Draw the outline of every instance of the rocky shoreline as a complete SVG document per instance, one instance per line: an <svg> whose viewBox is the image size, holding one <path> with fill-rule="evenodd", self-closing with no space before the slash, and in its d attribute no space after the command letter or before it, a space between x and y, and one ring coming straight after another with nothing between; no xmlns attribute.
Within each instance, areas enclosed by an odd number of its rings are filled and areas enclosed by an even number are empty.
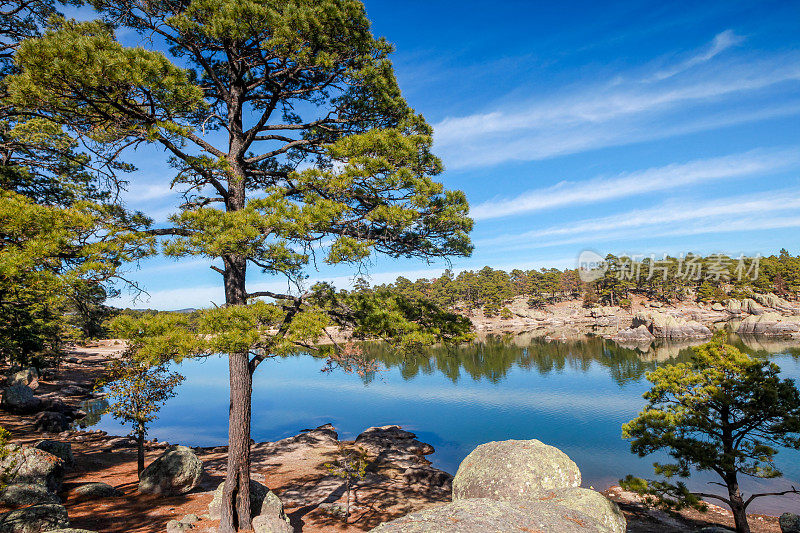
<svg viewBox="0 0 800 533"><path fill-rule="evenodd" d="M277 495L293 531L366 531L397 518L451 502L453 476L432 466L427 457L435 451L432 446L417 439L416 435L397 426L370 427L352 441L340 441L334 426L324 425L278 441L252 444L253 480ZM0 410L0 424L12 431L14 445L42 450L36 455L64 456L63 482L35 493L60 524L68 520L72 527L93 531L181 532L186 530L213 531L216 524L211 508L215 494L224 478L227 447L184 448L202 462L204 473L187 494L146 494L137 489L135 441L128 437L109 435L100 430L61 429L61 417L54 426L42 426L42 417L24 415ZM59 370L36 379L36 394L41 403L36 406L78 421L87 415L79 406L84 400L98 397L91 386L102 374L105 364L121 347L109 342L75 351ZM689 512L675 518L646 508L636 497L613 488L603 493L620 506L628 522L626 530L633 533L695 531L707 524L731 525L729 513L721 509L712 515L692 516ZM371 462L365 477L356 484L352 521L346 524L342 520L343 497L342 480L330 475L323 466L344 448L364 448ZM147 464L152 463L171 449L168 443L151 440L146 443ZM780 532L775 517L755 517L754 533ZM459 516L470 513L463 503L451 510ZM0 511L13 514L15 506L4 502ZM485 505L499 508L506 504L494 501ZM148 515L145 526L139 517Z"/></svg>

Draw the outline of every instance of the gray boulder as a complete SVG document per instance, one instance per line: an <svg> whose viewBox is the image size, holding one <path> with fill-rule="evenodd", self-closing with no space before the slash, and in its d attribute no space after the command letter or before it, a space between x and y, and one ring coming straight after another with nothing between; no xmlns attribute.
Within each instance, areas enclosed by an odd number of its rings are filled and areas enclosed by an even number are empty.
<svg viewBox="0 0 800 533"><path fill-rule="evenodd" d="M33 484L42 486L52 492L58 492L61 486L64 475L63 461L54 455L39 449L26 447L22 448L16 447L0 464L0 469L6 473L11 483Z"/></svg>
<svg viewBox="0 0 800 533"><path fill-rule="evenodd" d="M42 440L35 443L34 447L49 453L63 460L65 466L74 466L74 458L71 445L71 443L52 440Z"/></svg>
<svg viewBox="0 0 800 533"><path fill-rule="evenodd" d="M252 524L254 533L293 533L294 530L291 526L288 521L276 516L260 515L253 518Z"/></svg>
<svg viewBox="0 0 800 533"><path fill-rule="evenodd" d="M663 313L655 311L641 311L636 313L632 322L632 327L635 328L644 325L657 338L668 338L672 339L681 338L696 338L709 337L713 334L708 327L693 320L685 320Z"/></svg>
<svg viewBox="0 0 800 533"><path fill-rule="evenodd" d="M121 493L116 488L106 483L100 482L89 482L76 487L72 492L77 496L83 499L98 499L121 496Z"/></svg>
<svg viewBox="0 0 800 533"><path fill-rule="evenodd" d="M796 314L797 309L788 301L779 297L773 293L769 293L765 294L754 294L753 299L763 306L769 308L770 308L789 314Z"/></svg>
<svg viewBox="0 0 800 533"><path fill-rule="evenodd" d="M726 310L726 307L722 304L718 302L716 302L711 305L711 310L719 312L722 312Z"/></svg>
<svg viewBox="0 0 800 533"><path fill-rule="evenodd" d="M606 530L600 528L592 518L578 511L553 503L530 501L509 502L486 499L460 499L444 505L426 509L380 525L371 531L374 533L517 533L521 531L571 533L604 533Z"/></svg>
<svg viewBox="0 0 800 533"><path fill-rule="evenodd" d="M8 386L18 384L26 386L33 390L39 387L39 374L35 367L29 367L29 368L15 372L8 377Z"/></svg>
<svg viewBox="0 0 800 533"><path fill-rule="evenodd" d="M742 312L742 305L741 301L735 299L731 299L726 302L726 311L733 315L740 315Z"/></svg>
<svg viewBox="0 0 800 533"><path fill-rule="evenodd" d="M28 483L14 483L5 487L0 494L0 504L10 507L15 508L47 503L61 503L57 495L47 490L46 486Z"/></svg>
<svg viewBox="0 0 800 533"><path fill-rule="evenodd" d="M624 515L616 504L598 492L585 488L576 487L547 491L531 497L533 501L550 502L582 513L592 518L594 523L600 525L602 530L611 533L626 533L626 520Z"/></svg>
<svg viewBox="0 0 800 533"><path fill-rule="evenodd" d="M768 312L758 315L752 315L744 319L737 329L737 333L741 335L749 335L785 336L800 333L800 321L795 317L786 317L774 312Z"/></svg>
<svg viewBox="0 0 800 533"><path fill-rule="evenodd" d="M1 514L0 515L0 533L39 533L39 532L56 530L69 527L69 523L66 509L62 505L56 504L40 504Z"/></svg>
<svg viewBox="0 0 800 533"><path fill-rule="evenodd" d="M203 464L191 448L177 445L168 448L163 454L144 469L140 478L138 491L143 493L173 495L186 493L198 486L203 474Z"/></svg>
<svg viewBox="0 0 800 533"><path fill-rule="evenodd" d="M782 533L800 533L800 517L796 514L787 512L782 514L779 519L779 523Z"/></svg>
<svg viewBox="0 0 800 533"><path fill-rule="evenodd" d="M631 342L650 341L656 338L644 324L640 324L638 327L621 330L614 336L615 340L622 342Z"/></svg>
<svg viewBox="0 0 800 533"><path fill-rule="evenodd" d="M0 400L0 405L11 412L23 413L36 411L41 405L41 399L35 396L32 389L26 385L17 383L9 386L3 391L2 400Z"/></svg>
<svg viewBox="0 0 800 533"><path fill-rule="evenodd" d="M742 312L751 314L752 315L760 315L765 313L766 311L765 307L761 305L757 302L750 298L742 300L741 304Z"/></svg>
<svg viewBox="0 0 800 533"><path fill-rule="evenodd" d="M284 521L288 521L284 511L282 502L273 492L263 485L253 480L250 480L250 506L252 517L261 516L277 517ZM208 507L210 518L215 519L220 518L220 510L225 483L223 482L218 486Z"/></svg>
<svg viewBox="0 0 800 533"><path fill-rule="evenodd" d="M196 524L200 519L194 514L189 514L179 521L177 520L170 520L167 524L166 529L167 533L182 533L197 528Z"/></svg>
<svg viewBox="0 0 800 533"><path fill-rule="evenodd" d="M581 482L581 474L576 464L563 451L536 440L508 440L491 442L480 445L465 458L460 465L453 481L453 499L480 498L490 498L500 500L518 500L543 491L579 486Z"/></svg>

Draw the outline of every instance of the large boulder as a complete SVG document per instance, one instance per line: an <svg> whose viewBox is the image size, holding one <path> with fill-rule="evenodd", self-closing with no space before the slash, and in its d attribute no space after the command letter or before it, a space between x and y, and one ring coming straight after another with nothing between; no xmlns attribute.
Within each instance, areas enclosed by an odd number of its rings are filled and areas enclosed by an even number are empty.
<svg viewBox="0 0 800 533"><path fill-rule="evenodd" d="M380 525L371 531L374 533L507 533L525 531L548 533L604 533L608 532L599 525L591 517L579 511L550 502L526 501L513 502L492 500L485 499L460 499L444 505L426 509Z"/></svg>
<svg viewBox="0 0 800 533"><path fill-rule="evenodd" d="M163 454L144 469L140 477L138 490L143 493L173 495L186 493L198 486L203 474L203 464L191 448L184 446L176 445L168 448Z"/></svg>
<svg viewBox="0 0 800 533"><path fill-rule="evenodd" d="M774 312L769 312L758 315L752 315L744 319L737 329L737 333L741 335L748 335L787 336L794 334L800 333L800 321L795 317L786 317Z"/></svg>
<svg viewBox="0 0 800 533"><path fill-rule="evenodd" d="M469 498L490 498L500 500L526 499L529 495L549 490L580 486L581 474L576 464L563 451L536 440L507 440L490 442L480 445L463 460L459 467L452 484L454 500Z"/></svg>
<svg viewBox="0 0 800 533"><path fill-rule="evenodd" d="M284 511L282 502L275 494L262 484L250 479L250 507L252 517L263 516L277 517L284 521L288 521ZM218 486L208 507L210 518L215 519L220 518L220 512L222 499L225 483L223 482Z"/></svg>
<svg viewBox="0 0 800 533"><path fill-rule="evenodd" d="M787 512L782 514L779 519L779 523L782 533L800 533L800 517L796 514Z"/></svg>
<svg viewBox="0 0 800 533"><path fill-rule="evenodd" d="M74 466L74 458L71 445L70 443L66 442L51 440L40 440L33 446L36 448L49 453L63 460L65 466Z"/></svg>
<svg viewBox="0 0 800 533"><path fill-rule="evenodd" d="M63 461L52 454L36 448L24 447L25 448L15 447L0 464L0 470L6 473L11 483L36 484L44 487L51 492L56 492L60 489L64 475Z"/></svg>
<svg viewBox="0 0 800 533"><path fill-rule="evenodd" d="M32 412L38 410L41 405L41 399L35 396L32 389L26 385L19 383L11 385L4 390L0 404L4 408L9 411L20 413Z"/></svg>
<svg viewBox="0 0 800 533"><path fill-rule="evenodd" d="M45 486L37 484L25 483L12 483L4 488L0 494L0 504L8 507L15 508L47 503L61 503L57 495L47 490Z"/></svg>
<svg viewBox="0 0 800 533"><path fill-rule="evenodd" d="M582 513L590 517L602 526L602 530L611 533L626 533L626 519L617 505L603 495L593 490L577 487L547 491L533 496L531 500L555 503L559 505Z"/></svg>
<svg viewBox="0 0 800 533"><path fill-rule="evenodd" d="M797 308L785 299L779 297L773 293L768 293L766 294L754 294L753 299L763 306L777 310L787 314L797 314Z"/></svg>
<svg viewBox="0 0 800 533"><path fill-rule="evenodd" d="M12 373L7 380L9 386L18 384L23 385L35 390L39 385L39 374L35 367L29 367L29 368Z"/></svg>
<svg viewBox="0 0 800 533"><path fill-rule="evenodd" d="M631 327L636 328L642 325L646 326L655 338L696 338L709 337L713 334L708 327L693 320L686 320L672 316L668 314L655 311L640 311L635 314Z"/></svg>
<svg viewBox="0 0 800 533"><path fill-rule="evenodd" d="M742 305L741 301L734 299L729 299L725 304L725 309L728 313L739 316L742 312Z"/></svg>
<svg viewBox="0 0 800 533"><path fill-rule="evenodd" d="M43 504L41 505L36 505L5 513L0 514L0 533L36 533L55 530L69 527L69 523L66 509L61 504Z"/></svg>

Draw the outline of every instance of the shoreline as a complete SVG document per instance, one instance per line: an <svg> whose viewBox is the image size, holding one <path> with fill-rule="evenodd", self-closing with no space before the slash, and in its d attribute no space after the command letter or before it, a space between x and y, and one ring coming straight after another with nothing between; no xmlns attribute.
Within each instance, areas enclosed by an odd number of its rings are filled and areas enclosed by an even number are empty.
<svg viewBox="0 0 800 533"><path fill-rule="evenodd" d="M383 461L355 491L364 504L354 524L344 525L336 514L341 506L341 494L334 497L341 482L331 478L320 467L339 448L338 436L332 426L322 426L276 442L253 443L253 479L265 484L282 499L296 531L367 531L381 522L449 500L451 475L432 467L425 456L434 452L433 447L415 440L403 450L401 440L391 441L382 452L392 460ZM135 444L132 438L107 434L99 430L69 430L57 433L41 432L34 427L34 417L14 415L3 411L0 415L0 424L12 431L12 442L27 445L44 438L71 442L76 458L76 468L67 473L61 495L73 526L98 531L140 531L144 533L163 531L168 521L192 513L203 516L211 499L213 491L223 478L227 446L193 448L206 466L206 476L200 487L183 496L153 498L136 492ZM121 346L108 341L92 346L74 348L63 366L41 381L37 394L51 401L60 401L78 412L82 401L98 396L92 390L93 383L102 373L105 364ZM693 531L699 525L731 525L730 512L712 506L712 513L683 512L676 519L665 513L644 508L634 495L611 486L604 494L621 506L628 519L630 533L662 533L672 531ZM83 501L72 493L79 484L100 481L116 486L123 496L99 501ZM754 533L778 532L777 517L753 514ZM169 444L150 440L146 444L146 462L153 461ZM145 512L157 526L143 527L137 517ZM213 521L203 519L202 526L214 527ZM381 450L372 449L373 460L382 454ZM352 446L354 441L343 441L344 446Z"/></svg>

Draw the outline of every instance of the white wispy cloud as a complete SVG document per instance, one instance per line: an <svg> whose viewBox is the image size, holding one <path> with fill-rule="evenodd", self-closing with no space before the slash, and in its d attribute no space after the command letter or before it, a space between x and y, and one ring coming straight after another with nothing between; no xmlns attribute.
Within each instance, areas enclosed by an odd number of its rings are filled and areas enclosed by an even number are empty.
<svg viewBox="0 0 800 533"><path fill-rule="evenodd" d="M653 75L652 80L661 80L666 79L693 67L709 61L726 50L742 42L745 38L738 35L731 30L725 30L715 36L711 43L703 50L684 61L678 64L657 72Z"/></svg>
<svg viewBox="0 0 800 533"><path fill-rule="evenodd" d="M757 175L765 175L800 163L800 151L795 149L778 151L756 150L743 153L670 165L607 177L600 177L578 182L563 181L552 187L529 190L513 198L489 200L472 208L471 215L477 221L568 206L594 203L673 189L698 183Z"/></svg>
<svg viewBox="0 0 800 533"><path fill-rule="evenodd" d="M759 92L787 82L800 82L800 55L796 53L731 59L722 64L714 60L726 49L734 45L740 38L732 32L723 32L716 37L707 50L672 67L641 75L623 73L609 80L580 85L577 89L559 88L558 94L539 94L525 101L507 102L493 110L457 117L449 117L434 125L436 148L450 169L492 165L511 160L535 160L600 148L650 140L755 120L774 113L774 99L758 97ZM723 121L718 109L710 109L707 104L731 103L732 108L726 109ZM796 91L788 91L784 105L798 103ZM789 106L783 111L796 114L797 108ZM741 102L743 94L749 97Z"/></svg>
<svg viewBox="0 0 800 533"><path fill-rule="evenodd" d="M800 227L800 216L796 215L800 207L800 190L789 189L755 194L742 195L702 202L684 202L670 201L651 208L634 210L609 216L587 219L516 234L507 234L481 240L475 244L484 247L490 247L496 252L513 249L540 248L577 244L603 243L618 240L720 233L742 232Z"/></svg>

